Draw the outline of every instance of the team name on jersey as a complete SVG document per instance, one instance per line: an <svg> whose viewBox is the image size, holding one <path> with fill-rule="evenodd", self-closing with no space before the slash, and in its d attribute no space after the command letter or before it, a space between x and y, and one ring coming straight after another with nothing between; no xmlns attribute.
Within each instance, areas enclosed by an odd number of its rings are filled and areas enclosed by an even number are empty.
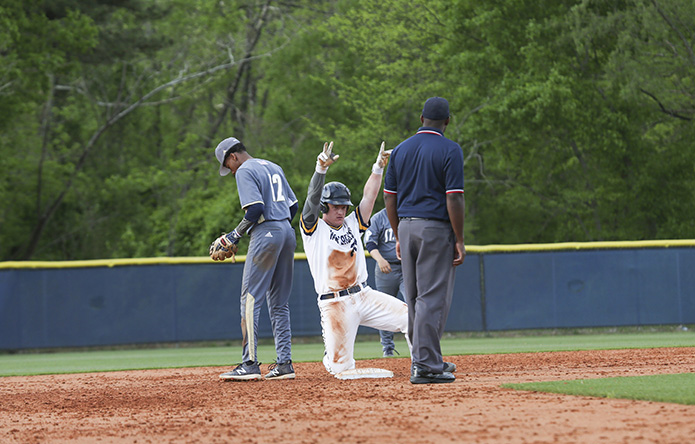
<svg viewBox="0 0 695 444"><path fill-rule="evenodd" d="M344 234L340 235L336 235L334 232L330 231L330 240L334 241L340 245L350 245L355 250L357 241L351 230L348 227L348 232Z"/></svg>

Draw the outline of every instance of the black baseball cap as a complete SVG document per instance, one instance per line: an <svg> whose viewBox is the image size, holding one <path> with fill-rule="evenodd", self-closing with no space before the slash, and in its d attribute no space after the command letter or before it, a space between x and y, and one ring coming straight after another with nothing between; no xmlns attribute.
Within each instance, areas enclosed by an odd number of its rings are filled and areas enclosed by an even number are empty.
<svg viewBox="0 0 695 444"><path fill-rule="evenodd" d="M446 120L449 116L449 104L447 100L443 98L439 97L431 97L425 102L422 113L423 117L430 120Z"/></svg>

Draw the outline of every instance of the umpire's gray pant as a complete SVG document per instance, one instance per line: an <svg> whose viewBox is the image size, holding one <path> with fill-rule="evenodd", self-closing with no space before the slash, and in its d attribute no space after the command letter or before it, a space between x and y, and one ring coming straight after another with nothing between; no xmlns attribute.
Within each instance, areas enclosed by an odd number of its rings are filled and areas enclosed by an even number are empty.
<svg viewBox="0 0 695 444"><path fill-rule="evenodd" d="M449 221L404 218L399 221L399 236L406 301L408 306L409 324L408 333L412 343L412 364L423 370L435 373L443 373L443 361L440 343L452 301L455 273L453 262L455 251L455 236Z"/></svg>

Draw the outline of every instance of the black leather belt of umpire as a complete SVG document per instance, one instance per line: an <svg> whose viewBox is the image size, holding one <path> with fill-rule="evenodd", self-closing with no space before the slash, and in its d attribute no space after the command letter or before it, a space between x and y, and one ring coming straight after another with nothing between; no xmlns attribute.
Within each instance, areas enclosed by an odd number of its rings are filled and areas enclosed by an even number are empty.
<svg viewBox="0 0 695 444"><path fill-rule="evenodd" d="M356 293L360 291L367 286L366 280L364 283L356 285L347 289L320 295L319 299L324 300L336 298L345 296Z"/></svg>

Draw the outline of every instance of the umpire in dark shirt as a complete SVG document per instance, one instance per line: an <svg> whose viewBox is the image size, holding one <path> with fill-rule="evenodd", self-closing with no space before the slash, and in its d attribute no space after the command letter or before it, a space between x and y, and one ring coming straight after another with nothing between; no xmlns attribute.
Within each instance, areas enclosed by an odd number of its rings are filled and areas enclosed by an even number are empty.
<svg viewBox="0 0 695 444"><path fill-rule="evenodd" d="M392 152L384 184L384 195L387 214L397 240L397 250L401 257L409 319L408 333L412 343L412 363L411 384L454 382L455 365L443 361L440 343L452 301L455 273L455 267L463 263L466 254L463 234L465 213L463 162L463 152L458 144L443 136L450 119L448 100L434 96L426 101L420 118L423 126L415 134L398 145Z"/></svg>

